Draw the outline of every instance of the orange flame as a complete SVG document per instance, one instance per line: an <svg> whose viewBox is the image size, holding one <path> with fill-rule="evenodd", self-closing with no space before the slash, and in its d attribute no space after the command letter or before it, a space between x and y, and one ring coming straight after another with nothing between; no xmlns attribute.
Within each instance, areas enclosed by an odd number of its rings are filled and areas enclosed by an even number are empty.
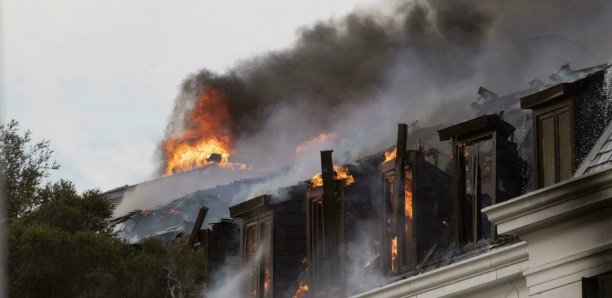
<svg viewBox="0 0 612 298"><path fill-rule="evenodd" d="M386 162L395 159L397 154L397 147L395 147L392 151L386 152L384 152L385 159L384 162Z"/></svg>
<svg viewBox="0 0 612 298"><path fill-rule="evenodd" d="M355 182L354 178L346 169L342 167L337 165L333 165L335 177L333 178L338 180L341 179L346 179L345 184L345 186L349 186ZM323 186L323 182L322 175L321 173L318 173L312 177L309 182L309 186L315 188L313 187L318 187Z"/></svg>
<svg viewBox="0 0 612 298"><path fill-rule="evenodd" d="M200 97L194 107L186 121L184 131L169 136L164 143L163 148L166 160L165 176L200 167L205 167L213 164L234 169L246 169L248 165L229 163L232 140L230 129L230 111L225 96L218 90L214 88L208 88Z"/></svg>
<svg viewBox="0 0 612 298"><path fill-rule="evenodd" d="M408 219L412 219L413 213L412 203L413 199L412 178L412 171L406 171L406 177L404 187L404 195L405 215Z"/></svg>
<svg viewBox="0 0 612 298"><path fill-rule="evenodd" d="M311 137L307 140L298 145L295 150L296 155L302 155L305 151L307 148L314 147L320 144L330 140L335 140L338 136L334 133L322 133L317 136L313 136Z"/></svg>
<svg viewBox="0 0 612 298"><path fill-rule="evenodd" d="M293 298L300 298L306 293L309 291L309 286L306 284L302 282L300 282L300 285L299 285L297 290L293 296Z"/></svg>
<svg viewBox="0 0 612 298"><path fill-rule="evenodd" d="M391 261L392 271L394 272L396 271L397 251L398 246L397 245L397 236L393 236L391 240L391 253L392 263Z"/></svg>

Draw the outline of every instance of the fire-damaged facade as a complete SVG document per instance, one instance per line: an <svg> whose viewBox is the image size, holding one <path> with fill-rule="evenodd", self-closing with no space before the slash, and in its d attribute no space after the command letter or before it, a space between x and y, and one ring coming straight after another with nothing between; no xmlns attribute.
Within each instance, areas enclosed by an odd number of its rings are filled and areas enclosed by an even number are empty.
<svg viewBox="0 0 612 298"><path fill-rule="evenodd" d="M235 182L230 187L205 190L154 210L181 227L181 233L191 232L191 245L205 250L209 268L208 288L218 288L230 282L236 296L245 297L612 297L612 134L610 94L612 72L608 65L575 71L567 65L551 76L552 83L533 80L529 89L503 96L482 87L477 92L480 96L462 122L420 128L417 121L398 125L394 147L341 166L335 165L331 150L321 152L321 172L309 180L236 203L232 199L239 195L249 181ZM117 221L130 226L120 231L128 239L143 239L142 229L158 222L140 210ZM182 205L193 209L189 219L181 219ZM229 269L233 278L218 277ZM160 232L146 230L148 237Z"/></svg>
<svg viewBox="0 0 612 298"><path fill-rule="evenodd" d="M609 90L612 73L607 65L582 71L572 71L565 65L560 72L568 80L547 86L540 84L531 92L520 92L521 96L504 96L513 101L495 103L503 98L483 88L478 92L490 100L473 106L495 114L482 114L464 122L439 130L439 138L452 142L453 168L453 198L452 233L453 243L445 253L434 255L431 261L439 263L414 274L405 274L403 279L357 295L357 297L612 297L612 237L609 232L612 225L612 170L607 166L612 157L609 146L612 132ZM489 107L494 105L500 107L496 112ZM517 127L525 132L520 134L516 134Z"/></svg>
<svg viewBox="0 0 612 298"><path fill-rule="evenodd" d="M305 203L301 200L291 199L280 199L274 196L264 195L230 207L230 216L238 221L240 226L240 270L245 276L241 285L235 285L241 288L242 297L284 297L287 292L292 290L295 282L302 272L304 259L306 255ZM280 198L294 198L304 193L304 187L298 186L286 189Z"/></svg>

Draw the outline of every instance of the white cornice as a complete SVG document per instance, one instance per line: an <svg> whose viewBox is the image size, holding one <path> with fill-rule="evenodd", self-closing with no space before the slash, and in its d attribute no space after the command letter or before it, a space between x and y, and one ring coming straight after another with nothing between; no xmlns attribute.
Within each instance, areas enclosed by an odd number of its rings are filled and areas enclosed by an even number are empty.
<svg viewBox="0 0 612 298"><path fill-rule="evenodd" d="M354 296L355 297L410 297L414 296L423 297L446 297L468 292L486 287L496 283L521 276L525 269L528 256L527 246L525 242L520 242L507 247L499 248L481 255L471 258L419 275L412 277Z"/></svg>
<svg viewBox="0 0 612 298"><path fill-rule="evenodd" d="M488 207L482 210L491 222L497 224L498 234L511 234L516 235L523 232L573 216L581 214L612 203L612 168L569 179L551 186L535 191L505 202Z"/></svg>

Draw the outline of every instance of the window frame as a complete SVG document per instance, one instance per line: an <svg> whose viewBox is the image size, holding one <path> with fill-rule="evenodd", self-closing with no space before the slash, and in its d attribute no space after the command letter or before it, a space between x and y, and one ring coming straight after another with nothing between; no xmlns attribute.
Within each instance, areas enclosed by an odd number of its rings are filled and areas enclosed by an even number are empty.
<svg viewBox="0 0 612 298"><path fill-rule="evenodd" d="M306 195L306 236L307 248L309 291L310 295L323 295L329 290L336 286L329 283L330 279L329 275L333 274L338 277L337 280L343 281L346 273L344 269L346 265L345 262L345 222L346 218L345 213L345 188L346 183L345 179L335 179L334 183L336 206L336 225L338 241L339 260L338 264L339 268L330 268L326 254L325 244L326 238L324 225L325 217L325 211L323 205L323 186L312 187L308 187ZM312 207L319 204L319 207ZM315 227L321 228L318 231Z"/></svg>
<svg viewBox="0 0 612 298"><path fill-rule="evenodd" d="M492 241L496 239L496 225L490 222L490 235L486 239L481 230L483 224L481 220L482 214L481 202L473 200L471 206L467 206L471 209L471 217L466 227L461 223L466 223L466 219L461 218L463 208L466 200L467 192L465 188L467 176L466 176L464 150L463 148L480 142L491 141L491 176L493 180L492 189L491 206L496 204L498 195L498 187L499 179L497 175L498 160L497 156L498 132L494 129L475 134L464 137L460 136L453 139L453 157L456 172L454 176L457 181L454 183L455 187L456 197L454 205L455 210L454 214L459 223L455 225L456 231L455 230L456 243L463 244L470 243L470 238L474 244L482 239ZM469 229L466 234L465 228Z"/></svg>
<svg viewBox="0 0 612 298"><path fill-rule="evenodd" d="M533 127L535 151L534 158L535 180L536 188L540 188L545 187L544 182L543 157L543 149L541 125L542 120L549 118L553 118L554 132L554 176L554 184L562 181L560 175L560 162L559 129L559 115L565 112L569 112L570 148L570 170L573 174L575 170L575 163L574 159L575 153L575 119L573 98L569 97L543 108L533 110Z"/></svg>
<svg viewBox="0 0 612 298"><path fill-rule="evenodd" d="M393 210L395 197L393 192L395 181L391 182L386 179L395 179L395 159L391 159L380 164L379 168L381 187L383 224L382 235L382 272L388 275L400 275L409 271L417 265L415 224L417 223L413 215L409 220L405 218L403 222L408 226L408 231L403 227L396 226L401 222L397 220L399 210ZM405 192L405 181L410 179L412 192L412 205L411 207L414 211L415 201L418 199L415 193L418 173L415 152L409 150L405 152L406 162L403 171L411 173L411 178L407 180L407 174L402 184ZM400 242L401 237L396 234L397 240L397 268L393 269L391 251L391 242L392 237L398 230L405 234L405 243ZM404 260L400 259L400 255L406 256ZM406 200L402 200L403 205Z"/></svg>
<svg viewBox="0 0 612 298"><path fill-rule="evenodd" d="M266 210L255 216L243 220L241 227L241 256L241 268L249 268L248 249L248 235L247 231L251 226L256 226L256 233L257 251L255 257L256 257L257 283L257 294L255 297L261 298L268 297L274 297L273 264L274 260L273 255L273 241L274 235L273 212L270 210ZM265 275L265 255L258 256L265 248L266 244L269 249L270 261L270 266L269 270L270 282L269 280L270 287L267 296L264 289ZM243 287L244 293L244 297L253 297L247 279L245 279ZM267 243L262 242L261 236L264 234L268 234ZM268 231L264 231L263 227L266 223L269 226Z"/></svg>

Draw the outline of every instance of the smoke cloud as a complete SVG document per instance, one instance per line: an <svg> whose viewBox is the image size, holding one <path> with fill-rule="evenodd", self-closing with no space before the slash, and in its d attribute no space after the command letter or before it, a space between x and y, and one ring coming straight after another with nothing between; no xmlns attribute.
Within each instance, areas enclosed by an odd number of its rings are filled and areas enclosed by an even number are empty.
<svg viewBox="0 0 612 298"><path fill-rule="evenodd" d="M450 1L432 0L389 2L394 8L391 13L381 11L357 12L341 18L321 22L300 30L295 45L290 48L251 58L241 62L225 74L216 74L204 69L184 80L167 128L167 136L184 129L193 108L210 109L214 107L196 106L195 101L206 88L216 88L225 94L231 115L228 127L235 141L234 156L261 167L273 162L267 156L274 156L274 166L295 162L294 148L313 135L332 131L345 136L355 131L376 131L384 135L393 130L395 123L419 120L429 124L441 122L437 116L448 107L474 98L475 91L481 85L500 93L525 89L527 82L537 77L545 78L562 64L570 62L576 67L607 62L612 46L606 37L609 29L605 22L612 15L610 5L605 1L499 1ZM452 114L445 113L444 121L453 122ZM352 147L353 154L362 153L361 146ZM373 138L375 145L391 141Z"/></svg>
<svg viewBox="0 0 612 298"><path fill-rule="evenodd" d="M527 89L527 82L537 78L549 83L548 76L568 61L575 69L609 62L612 57L611 27L612 5L609 1L546 0L540 1L399 0L383 2L383 6L316 23L300 29L293 47L242 60L226 73L218 74L205 69L188 76L182 84L166 129L166 139L190 129L191 117L200 110L212 111L216 108L197 104L198 99L211 87L221 92L230 115L221 130L231 138L232 150L230 160L247 163L263 173L287 167L295 170L245 191L242 200L305 180L320 171L318 150L334 149L335 162L341 164L374 153L393 145L396 126L398 122L409 123L418 120L421 127L456 123L470 117L470 103L476 100L478 87L483 86L501 95ZM308 150L296 154L296 146L322 133L335 133L335 139L308 146ZM158 157L160 174L164 173L166 158L161 140ZM137 207L137 202L126 196Z"/></svg>

